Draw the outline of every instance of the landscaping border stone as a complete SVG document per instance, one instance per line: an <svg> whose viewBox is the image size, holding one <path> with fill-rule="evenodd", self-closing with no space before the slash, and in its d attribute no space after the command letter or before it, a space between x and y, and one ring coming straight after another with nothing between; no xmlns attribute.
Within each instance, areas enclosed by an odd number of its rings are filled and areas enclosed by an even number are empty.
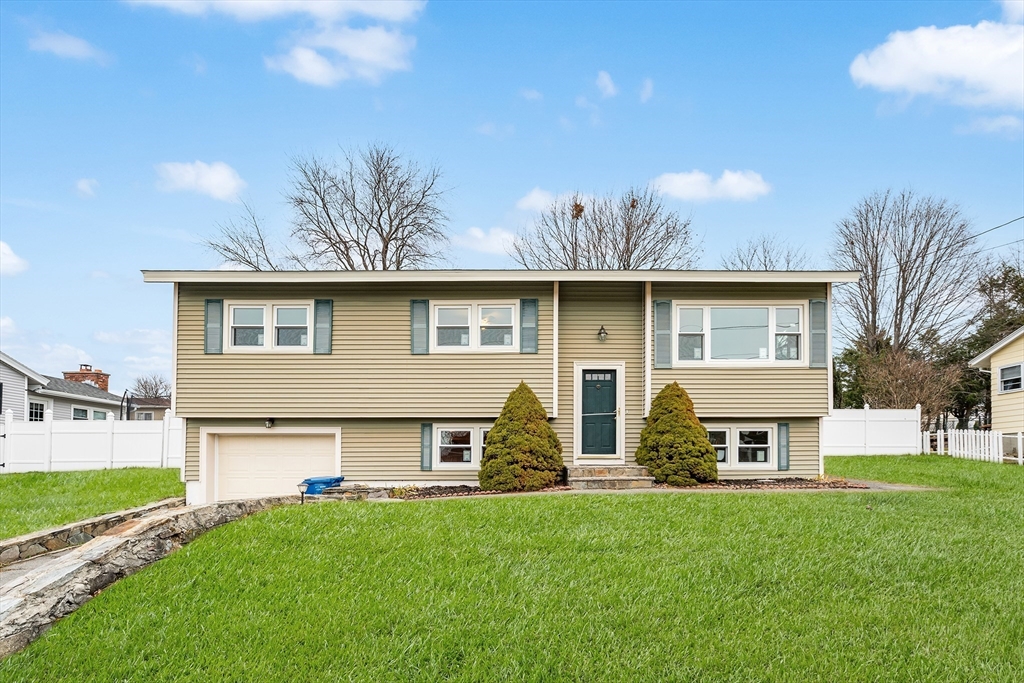
<svg viewBox="0 0 1024 683"><path fill-rule="evenodd" d="M127 521L141 517L161 510L179 507L185 505L185 498L178 496L142 506L106 514L43 530L25 534L0 541L0 567L44 553L82 544Z"/></svg>
<svg viewBox="0 0 1024 683"><path fill-rule="evenodd" d="M281 497L234 501L187 507L176 506L126 520L79 546L73 548L38 570L27 573L0 588L0 659L22 649L42 634L58 619L71 613L102 589L158 560L212 528L270 508L299 502L299 496Z"/></svg>

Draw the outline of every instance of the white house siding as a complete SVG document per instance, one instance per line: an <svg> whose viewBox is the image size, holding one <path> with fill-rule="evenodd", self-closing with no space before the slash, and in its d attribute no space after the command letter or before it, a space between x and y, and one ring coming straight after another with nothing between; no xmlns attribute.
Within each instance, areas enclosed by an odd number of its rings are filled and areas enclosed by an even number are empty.
<svg viewBox="0 0 1024 683"><path fill-rule="evenodd" d="M3 384L2 399L2 409L0 413L4 413L8 410L13 411L13 418L18 421L23 421L25 417L27 382L26 376L4 363L0 362L0 380Z"/></svg>

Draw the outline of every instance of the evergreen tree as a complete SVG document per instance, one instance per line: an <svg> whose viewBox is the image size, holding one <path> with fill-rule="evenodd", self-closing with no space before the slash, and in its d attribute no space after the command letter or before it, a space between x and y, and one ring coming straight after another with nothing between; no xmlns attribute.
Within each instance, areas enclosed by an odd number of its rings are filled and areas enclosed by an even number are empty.
<svg viewBox="0 0 1024 683"><path fill-rule="evenodd" d="M487 435L486 446L478 476L481 488L485 490L514 491L533 491L553 485L563 468L562 449L559 439L547 420L547 414L538 398L524 381L510 393L500 415Z"/></svg>
<svg viewBox="0 0 1024 683"><path fill-rule="evenodd" d="M646 426L641 432L640 443L635 456L638 464L646 467L656 481L675 486L693 486L699 483L718 480L716 453L707 436L707 431L700 423L694 411L692 402L687 393L676 381L662 389L652 403Z"/></svg>

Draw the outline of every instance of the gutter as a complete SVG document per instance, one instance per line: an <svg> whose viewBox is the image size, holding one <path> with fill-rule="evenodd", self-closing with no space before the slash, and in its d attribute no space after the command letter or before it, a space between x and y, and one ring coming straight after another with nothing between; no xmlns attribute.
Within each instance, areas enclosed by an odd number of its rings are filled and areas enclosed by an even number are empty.
<svg viewBox="0 0 1024 683"><path fill-rule="evenodd" d="M73 394L47 389L37 389L32 392L40 395L53 397L73 399L84 402L100 403L101 404L120 407L120 401L114 401L109 399L105 399L78 394Z"/></svg>

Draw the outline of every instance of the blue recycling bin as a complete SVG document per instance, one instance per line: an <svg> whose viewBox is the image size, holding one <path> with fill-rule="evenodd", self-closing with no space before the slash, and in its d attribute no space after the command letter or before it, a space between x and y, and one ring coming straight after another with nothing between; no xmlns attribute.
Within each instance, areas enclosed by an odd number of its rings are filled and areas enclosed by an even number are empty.
<svg viewBox="0 0 1024 683"><path fill-rule="evenodd" d="M306 495L317 495L322 494L325 489L338 486L343 482L345 476L324 476L322 477L311 477L304 480L300 483L307 484Z"/></svg>

